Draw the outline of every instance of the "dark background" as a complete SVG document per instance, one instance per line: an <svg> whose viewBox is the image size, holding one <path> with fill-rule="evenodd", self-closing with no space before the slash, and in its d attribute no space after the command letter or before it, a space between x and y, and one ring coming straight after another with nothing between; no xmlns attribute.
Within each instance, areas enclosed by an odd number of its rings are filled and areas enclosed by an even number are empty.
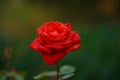
<svg viewBox="0 0 120 80"><path fill-rule="evenodd" d="M73 30L77 31L80 35L82 39L81 44L81 46L78 51L74 51L69 54L63 58L60 62L60 66L65 65L72 65L76 67L77 68L76 75L70 79L68 80L120 80L120 0L0 0L0 74L2 74L2 71L5 70L6 63L4 59L3 58L5 48L9 45L12 49L12 55L9 61L10 63L10 67L14 68L20 73L24 74L26 79L27 80L32 80L33 76L34 76L44 71L49 70L55 70L55 66L47 66L44 62L39 54L33 51L28 48L29 45L34 39L37 35L36 32L36 28L37 28L41 25L46 22L53 21L60 21L64 23L71 23L72 25Z"/></svg>

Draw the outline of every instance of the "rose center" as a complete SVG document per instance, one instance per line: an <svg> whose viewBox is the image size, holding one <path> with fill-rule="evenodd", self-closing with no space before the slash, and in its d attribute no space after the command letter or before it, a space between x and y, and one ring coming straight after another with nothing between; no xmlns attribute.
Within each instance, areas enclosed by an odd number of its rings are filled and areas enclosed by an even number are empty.
<svg viewBox="0 0 120 80"><path fill-rule="evenodd" d="M54 31L50 33L52 36L58 36L60 34L56 31Z"/></svg>

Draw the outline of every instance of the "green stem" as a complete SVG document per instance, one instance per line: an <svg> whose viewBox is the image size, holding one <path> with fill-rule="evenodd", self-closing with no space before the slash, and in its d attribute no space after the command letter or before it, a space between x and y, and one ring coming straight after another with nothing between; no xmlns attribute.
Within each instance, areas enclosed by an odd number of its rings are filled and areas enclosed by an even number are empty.
<svg viewBox="0 0 120 80"><path fill-rule="evenodd" d="M59 76L60 78L59 73L59 63L57 61L56 65L57 75L57 80L59 80Z"/></svg>

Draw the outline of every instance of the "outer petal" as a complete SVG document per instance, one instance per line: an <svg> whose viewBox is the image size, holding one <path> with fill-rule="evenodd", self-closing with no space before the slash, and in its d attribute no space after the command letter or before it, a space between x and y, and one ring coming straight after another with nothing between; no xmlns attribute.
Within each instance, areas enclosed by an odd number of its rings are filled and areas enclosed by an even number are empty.
<svg viewBox="0 0 120 80"><path fill-rule="evenodd" d="M58 51L60 52L56 52L54 55L50 55L44 54L46 53L41 54L43 59L44 59L45 62L49 65L54 65L52 64L56 63L64 57L67 53L66 51Z"/></svg>
<svg viewBox="0 0 120 80"><path fill-rule="evenodd" d="M38 38L34 38L36 39L31 43L32 44L28 47L34 50L39 53L47 52L45 53L51 53L51 51L49 49L42 46L39 41Z"/></svg>
<svg viewBox="0 0 120 80"><path fill-rule="evenodd" d="M72 52L70 51L77 50L80 46L80 44L78 43L72 46L67 49L67 52Z"/></svg>
<svg viewBox="0 0 120 80"><path fill-rule="evenodd" d="M43 31L43 26L41 26L37 28L36 31L38 35L42 32L40 31Z"/></svg>
<svg viewBox="0 0 120 80"><path fill-rule="evenodd" d="M70 38L70 41L72 37L73 38L71 46L69 46L69 49L68 47L67 52L72 52L70 51L77 50L80 46L80 40L81 40L78 33L76 32L75 31L71 38L69 37L68 41Z"/></svg>

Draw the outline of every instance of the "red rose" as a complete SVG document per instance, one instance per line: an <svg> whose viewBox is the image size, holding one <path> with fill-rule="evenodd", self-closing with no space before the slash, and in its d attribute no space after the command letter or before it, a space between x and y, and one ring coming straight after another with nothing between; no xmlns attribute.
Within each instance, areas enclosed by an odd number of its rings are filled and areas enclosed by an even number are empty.
<svg viewBox="0 0 120 80"><path fill-rule="evenodd" d="M63 58L67 53L78 49L80 45L80 38L78 33L74 31L71 30L71 24L67 23L69 24L65 24L58 22L50 22L46 23L42 26L37 29L37 31L38 37L36 38L35 39L29 47L34 50L38 52L38 53L42 55L42 57L48 65L51 65L57 62Z"/></svg>

